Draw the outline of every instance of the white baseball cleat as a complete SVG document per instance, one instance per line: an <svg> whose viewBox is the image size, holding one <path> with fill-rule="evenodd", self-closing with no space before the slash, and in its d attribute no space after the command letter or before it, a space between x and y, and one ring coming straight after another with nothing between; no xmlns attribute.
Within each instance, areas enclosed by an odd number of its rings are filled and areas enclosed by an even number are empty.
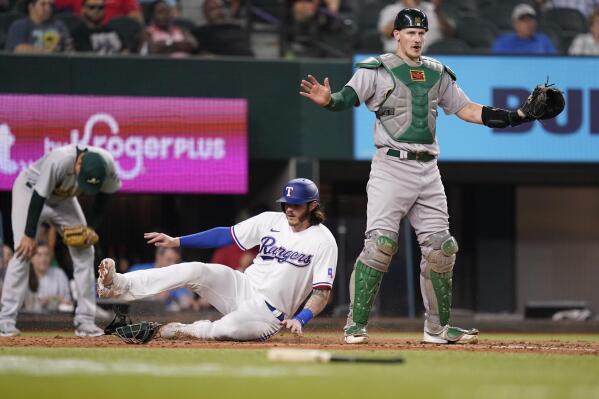
<svg viewBox="0 0 599 399"><path fill-rule="evenodd" d="M110 258L104 258L100 263L98 270L97 289L99 297L104 298L109 298L115 296L115 293L113 289L113 285L115 277L116 277L115 264L114 260Z"/></svg>
<svg viewBox="0 0 599 399"><path fill-rule="evenodd" d="M89 322L90 323L85 323L77 324L75 331L75 335L79 337L98 337L104 335L104 331L93 323Z"/></svg>
<svg viewBox="0 0 599 399"><path fill-rule="evenodd" d="M467 330L457 327L447 325L438 333L432 333L425 330L424 331L422 343L440 344L477 344L479 331L474 328Z"/></svg>
<svg viewBox="0 0 599 399"><path fill-rule="evenodd" d="M11 337L20 335L20 330L17 329L14 324L12 324L8 322L4 322L0 323L0 337Z"/></svg>
<svg viewBox="0 0 599 399"><path fill-rule="evenodd" d="M369 338L366 325L356 324L358 323L351 323L353 324L346 325L344 329L344 340L346 344L364 344L369 342Z"/></svg>

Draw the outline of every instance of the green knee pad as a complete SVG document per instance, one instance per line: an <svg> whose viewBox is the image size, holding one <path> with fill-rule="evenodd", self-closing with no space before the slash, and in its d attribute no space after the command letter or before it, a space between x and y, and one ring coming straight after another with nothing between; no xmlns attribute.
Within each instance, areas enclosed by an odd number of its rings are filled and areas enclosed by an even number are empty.
<svg viewBox="0 0 599 399"><path fill-rule="evenodd" d="M355 289L352 318L355 323L363 325L367 324L370 312L375 298L378 292L384 273L367 266L359 260L357 260L355 268Z"/></svg>
<svg viewBox="0 0 599 399"><path fill-rule="evenodd" d="M452 299L452 271L441 273L431 271L430 276L433 288L437 301L440 323L442 327L448 324L450 319L450 314Z"/></svg>

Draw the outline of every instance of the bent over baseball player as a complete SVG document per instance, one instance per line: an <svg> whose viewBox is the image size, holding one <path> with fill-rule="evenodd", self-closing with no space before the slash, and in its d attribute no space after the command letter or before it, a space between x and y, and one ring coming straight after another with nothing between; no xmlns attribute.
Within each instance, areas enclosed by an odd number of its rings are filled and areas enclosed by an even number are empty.
<svg viewBox="0 0 599 399"><path fill-rule="evenodd" d="M155 337L168 338L189 337L207 340L267 340L285 326L296 334L302 334L302 329L311 319L322 311L327 303L335 274L337 259L337 245L330 231L323 225L324 213L319 204L319 193L315 184L307 179L293 179L284 186L282 195L278 200L284 212L265 212L230 227L221 227L182 237L171 237L163 233L145 233L148 243L163 247L212 248L225 246L235 242L243 251L260 244L259 252L254 261L243 273L223 265L198 262L182 263L157 269L142 270L123 274L116 273L113 259L104 259L99 266L98 289L100 297L112 297L130 301L149 297L161 292L180 287L187 287L197 293L224 315L217 321L201 320L191 324L170 323L160 327ZM304 308L294 316L299 307L310 294Z"/></svg>
<svg viewBox="0 0 599 399"><path fill-rule="evenodd" d="M321 84L311 75L300 83L300 94L330 111L344 110L363 103L376 115L374 130L375 153L367 186L367 222L364 247L356 261L350 282L350 310L345 328L345 342L351 344L368 342L367 324L372 305L392 258L398 250L398 232L401 219L407 217L414 228L422 252L420 282L425 310L423 342L437 344L477 342L479 332L475 329L464 329L449 325L452 294L452 274L459 245L450 232L446 198L437 164L439 150L436 138L437 107L441 107L446 114L454 114L464 121L499 128L514 126L533 120L553 117L563 110L564 103L561 92L547 85L538 87L520 109L512 111L484 106L470 101L456 82L456 76L449 67L432 58L421 56L428 26L426 15L420 9L408 8L400 11L396 17L393 34L397 44L396 52L369 58L357 64L358 69L349 82L338 92L332 94L328 78ZM529 104L540 98L556 101L550 113L544 103L539 107Z"/></svg>
<svg viewBox="0 0 599 399"><path fill-rule="evenodd" d="M75 284L77 291L77 305L74 319L75 335L83 337L104 335L104 331L95 325L96 301L94 282L94 243L99 239L92 227L99 224L106 206L109 194L118 190L121 184L112 155L103 149L95 147L79 147L73 144L52 150L20 173L14 183L12 191L12 208L11 215L15 252L8 265L2 292L0 318L0 336L13 336L21 333L15 326L18 311L23 302L26 293L30 268L29 264L36 247L36 232L41 222L47 222L56 226L69 250L72 259ZM90 228L87 222L76 196L82 193L96 195Z"/></svg>

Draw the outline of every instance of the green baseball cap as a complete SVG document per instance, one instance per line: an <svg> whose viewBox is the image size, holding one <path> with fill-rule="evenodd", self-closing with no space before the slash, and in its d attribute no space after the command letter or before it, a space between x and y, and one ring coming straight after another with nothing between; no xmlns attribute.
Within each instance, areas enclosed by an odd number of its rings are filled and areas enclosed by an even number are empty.
<svg viewBox="0 0 599 399"><path fill-rule="evenodd" d="M93 152L85 152L82 157L80 171L78 177L78 187L85 193L90 194L94 194L98 193L106 176L106 163L100 154Z"/></svg>

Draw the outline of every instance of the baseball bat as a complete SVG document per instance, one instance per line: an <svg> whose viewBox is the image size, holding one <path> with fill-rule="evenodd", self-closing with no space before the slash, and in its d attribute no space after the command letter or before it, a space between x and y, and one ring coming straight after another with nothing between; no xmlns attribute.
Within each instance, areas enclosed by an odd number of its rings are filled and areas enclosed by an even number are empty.
<svg viewBox="0 0 599 399"><path fill-rule="evenodd" d="M267 358L272 361L293 362L312 362L319 363L340 362L363 363L386 364L399 364L404 362L403 357L387 357L383 358L375 357L349 356L335 355L330 352L321 350L294 349L288 348L273 348L267 351Z"/></svg>

